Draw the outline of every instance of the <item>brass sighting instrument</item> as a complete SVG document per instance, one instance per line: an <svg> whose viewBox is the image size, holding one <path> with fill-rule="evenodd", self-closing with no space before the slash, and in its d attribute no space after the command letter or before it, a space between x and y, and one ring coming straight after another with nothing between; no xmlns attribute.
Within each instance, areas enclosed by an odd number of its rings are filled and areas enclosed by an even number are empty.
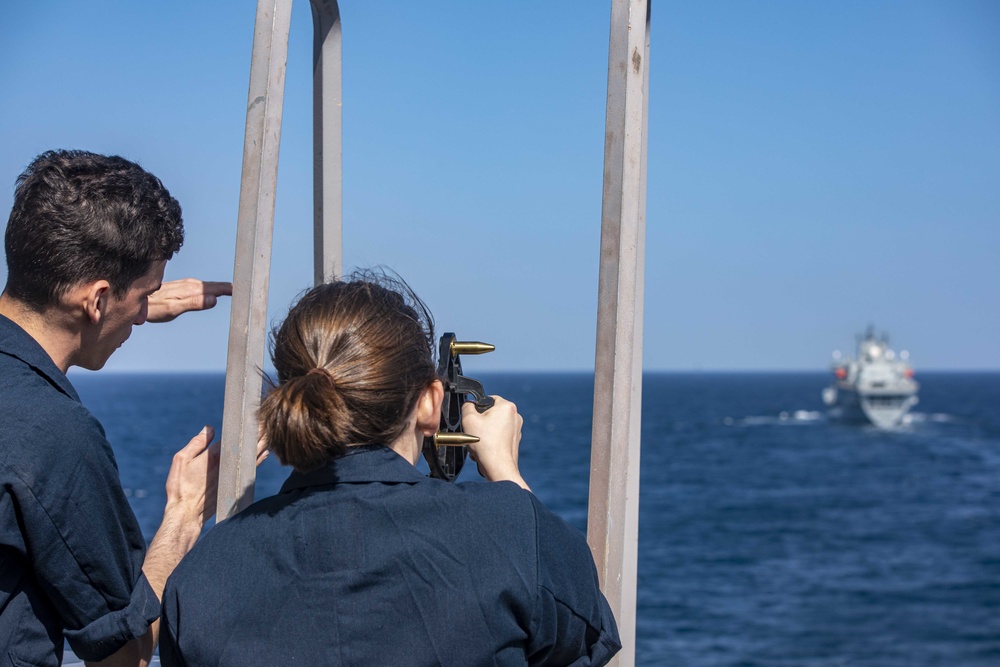
<svg viewBox="0 0 1000 667"><path fill-rule="evenodd" d="M481 413L493 406L495 400L486 394L481 382L462 375L461 355L478 355L492 352L496 347L487 343L458 341L453 333L445 333L440 340L439 351L438 376L444 387L444 397L441 410L441 420L438 432L423 441L423 454L428 463L431 476L448 481L454 481L463 467L468 454L466 445L478 442L479 438L461 432L461 410L468 394L473 397L476 409Z"/></svg>

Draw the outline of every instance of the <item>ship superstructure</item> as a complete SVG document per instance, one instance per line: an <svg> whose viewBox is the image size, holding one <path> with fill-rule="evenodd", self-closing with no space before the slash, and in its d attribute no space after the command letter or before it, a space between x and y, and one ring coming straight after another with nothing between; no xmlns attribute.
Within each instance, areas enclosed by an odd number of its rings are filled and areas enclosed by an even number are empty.
<svg viewBox="0 0 1000 667"><path fill-rule="evenodd" d="M890 347L886 334L877 337L873 327L869 327L865 334L858 336L857 357L842 359L839 353L835 352L832 367L836 378L834 384L823 390L823 401L828 406L830 418L859 422L869 422L879 428L891 428L899 425L912 407L917 404L919 384L913 379L913 370L908 361L908 353L904 351L898 354Z"/></svg>

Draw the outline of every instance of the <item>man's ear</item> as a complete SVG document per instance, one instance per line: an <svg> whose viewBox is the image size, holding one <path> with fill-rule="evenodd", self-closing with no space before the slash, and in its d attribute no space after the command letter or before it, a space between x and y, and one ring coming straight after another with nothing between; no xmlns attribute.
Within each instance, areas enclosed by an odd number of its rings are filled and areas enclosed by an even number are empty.
<svg viewBox="0 0 1000 667"><path fill-rule="evenodd" d="M444 394L443 384L438 378L424 388L418 400L416 410L416 426L424 436L431 436L438 431L441 417L441 406Z"/></svg>
<svg viewBox="0 0 1000 667"><path fill-rule="evenodd" d="M108 281L103 279L83 284L71 291L71 300L79 305L92 324L100 324L103 317L107 313L108 303L111 297L111 287Z"/></svg>

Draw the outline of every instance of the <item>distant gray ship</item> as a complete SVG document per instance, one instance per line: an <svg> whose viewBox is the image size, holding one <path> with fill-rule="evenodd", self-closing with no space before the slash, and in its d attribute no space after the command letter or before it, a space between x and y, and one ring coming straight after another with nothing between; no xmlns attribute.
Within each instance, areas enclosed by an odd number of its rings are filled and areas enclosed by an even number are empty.
<svg viewBox="0 0 1000 667"><path fill-rule="evenodd" d="M836 379L833 385L824 389L822 395L831 418L857 422L869 422L879 428L891 428L897 426L917 402L918 383L913 379L913 370L907 362L908 354L905 350L898 355L889 347L887 335L877 338L873 327L869 327L864 336L858 336L857 359L842 359L839 352L834 353L833 369Z"/></svg>

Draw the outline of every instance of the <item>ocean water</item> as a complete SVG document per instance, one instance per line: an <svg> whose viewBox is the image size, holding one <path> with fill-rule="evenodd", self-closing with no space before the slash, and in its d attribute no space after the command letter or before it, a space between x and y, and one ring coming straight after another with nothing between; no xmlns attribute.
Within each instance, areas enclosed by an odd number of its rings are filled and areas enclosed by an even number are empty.
<svg viewBox="0 0 1000 667"><path fill-rule="evenodd" d="M921 665L984 667L1000 665L1000 373L922 374L920 402L905 425L891 431L828 422L819 399L827 374L650 374L644 377L636 664L692 666L911 667ZM71 376L85 403L103 423L117 456L123 485L148 538L157 530L164 502L163 485L173 453L208 422L221 430L223 375L126 375L77 373ZM514 399L525 419L521 449L521 470L537 495L552 509L583 530L586 525L593 378L583 374L506 374L481 376L488 391ZM270 458L259 470L257 498L275 493L288 473ZM473 465L462 476L476 478Z"/></svg>

